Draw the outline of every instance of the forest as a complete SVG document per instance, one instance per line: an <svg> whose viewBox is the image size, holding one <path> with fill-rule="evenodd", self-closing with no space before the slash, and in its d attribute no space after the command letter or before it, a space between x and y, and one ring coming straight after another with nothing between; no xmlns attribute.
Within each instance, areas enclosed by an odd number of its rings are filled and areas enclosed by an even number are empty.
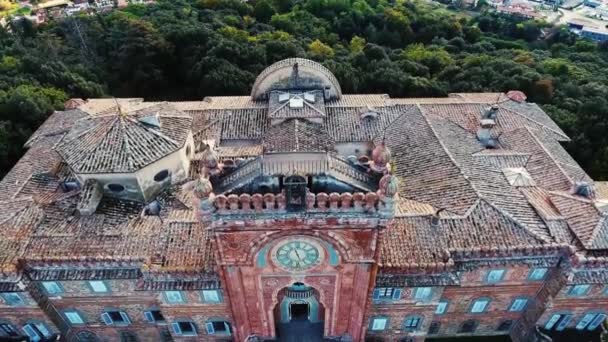
<svg viewBox="0 0 608 342"><path fill-rule="evenodd" d="M582 40L562 27L549 27L546 23L497 15L481 8L473 15L419 0L259 0L159 0L153 6L133 5L103 14L74 16L37 26L26 20L14 21L0 31L0 175L5 174L23 153L23 142L53 111L62 109L64 101L71 97L143 97L149 100L199 100L208 95L247 95L257 74L272 62L295 56L318 60L338 77L344 93L387 93L394 97L444 96L450 92L506 91L517 88L528 94L528 100L540 104L573 140L565 147L595 180L608 180L608 45Z"/></svg>

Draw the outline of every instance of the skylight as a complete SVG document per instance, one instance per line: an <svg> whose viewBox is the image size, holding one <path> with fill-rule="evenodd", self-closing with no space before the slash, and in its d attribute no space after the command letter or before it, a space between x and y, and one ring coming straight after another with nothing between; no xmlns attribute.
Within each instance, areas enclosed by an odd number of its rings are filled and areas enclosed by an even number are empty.
<svg viewBox="0 0 608 342"><path fill-rule="evenodd" d="M299 108L303 108L304 104L304 102L302 98L298 97L294 97L289 100L289 107L292 108L296 109Z"/></svg>
<svg viewBox="0 0 608 342"><path fill-rule="evenodd" d="M535 186L536 184L531 176L525 168L506 168L502 170L506 178L511 185L516 187L527 186Z"/></svg>

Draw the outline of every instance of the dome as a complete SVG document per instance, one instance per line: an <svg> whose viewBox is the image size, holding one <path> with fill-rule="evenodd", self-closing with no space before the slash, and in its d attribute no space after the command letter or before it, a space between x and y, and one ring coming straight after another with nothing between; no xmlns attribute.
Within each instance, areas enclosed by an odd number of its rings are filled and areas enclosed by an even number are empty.
<svg viewBox="0 0 608 342"><path fill-rule="evenodd" d="M372 152L372 163L373 161L372 169L377 172L383 172L387 170L387 165L390 161L392 156L390 151L383 141L380 145L376 146Z"/></svg>
<svg viewBox="0 0 608 342"><path fill-rule="evenodd" d="M510 90L512 91L508 91L506 95L510 99L517 102L522 103L526 101L527 97L522 91L516 90Z"/></svg>
<svg viewBox="0 0 608 342"><path fill-rule="evenodd" d="M339 99L342 95L341 89L338 81L331 71L319 63L311 60L300 58L289 58L277 62L264 69L257 77L252 88L251 95L252 99L256 100L266 98L271 90L300 89L316 89L325 90L325 96L327 100L332 100Z"/></svg>
<svg viewBox="0 0 608 342"><path fill-rule="evenodd" d="M72 110L77 108L84 104L86 101L80 98L71 98L64 103L64 106L65 110Z"/></svg>
<svg viewBox="0 0 608 342"><path fill-rule="evenodd" d="M394 197L397 193L399 189L399 183L398 178L392 175L387 173L380 180L379 185L379 189L384 196L389 197Z"/></svg>

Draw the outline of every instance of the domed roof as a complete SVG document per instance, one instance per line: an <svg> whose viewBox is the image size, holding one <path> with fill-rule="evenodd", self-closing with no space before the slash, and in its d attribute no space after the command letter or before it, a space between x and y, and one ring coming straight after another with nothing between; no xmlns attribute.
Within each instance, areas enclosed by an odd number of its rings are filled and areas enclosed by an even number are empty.
<svg viewBox="0 0 608 342"><path fill-rule="evenodd" d="M388 173L387 172L380 180L379 185L379 189L384 196L389 197L394 197L397 193L399 189L399 182L398 178Z"/></svg>
<svg viewBox="0 0 608 342"><path fill-rule="evenodd" d="M78 108L80 106L86 102L86 101L80 98L71 98L64 103L64 106L65 110L70 110Z"/></svg>
<svg viewBox="0 0 608 342"><path fill-rule="evenodd" d="M510 90L512 91L508 91L506 95L510 99L517 102L522 103L526 101L527 97L522 91L516 90Z"/></svg>
<svg viewBox="0 0 608 342"><path fill-rule="evenodd" d="M252 99L261 99L266 97L270 90L279 89L325 89L327 99L339 99L342 95L341 89L338 81L331 71L319 63L311 60L300 58L289 58L277 62L264 69L257 77L252 88L251 95Z"/></svg>
<svg viewBox="0 0 608 342"><path fill-rule="evenodd" d="M384 165L390 162L392 155L389 149L383 141L380 145L376 146L372 152L372 159L376 165Z"/></svg>
<svg viewBox="0 0 608 342"><path fill-rule="evenodd" d="M190 130L192 118L188 115L178 110L172 105L166 103L162 103L129 113L123 113L117 108L106 114L95 116L88 116L77 121L71 130L64 138L55 149L75 173L127 173L134 172L157 160L177 151L184 146Z"/></svg>

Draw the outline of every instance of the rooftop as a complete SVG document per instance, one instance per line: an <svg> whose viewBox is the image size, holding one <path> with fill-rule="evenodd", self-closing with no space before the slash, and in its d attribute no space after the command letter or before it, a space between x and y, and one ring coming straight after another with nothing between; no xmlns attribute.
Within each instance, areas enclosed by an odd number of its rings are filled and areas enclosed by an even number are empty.
<svg viewBox="0 0 608 342"><path fill-rule="evenodd" d="M0 183L0 225L4 238L0 243L0 280L16 279L19 265L32 263L53 265L62 261L89 263L114 261L141 266L150 272L214 272L213 242L208 228L196 218L192 182L206 162L225 168L215 181L214 191L226 198L236 189L265 177L280 175L323 175L319 181L351 186L340 191L340 201L352 201L346 193L374 192L379 188L368 172L372 149L383 141L391 152L389 169L400 181L396 197L394 226L381 232L381 266L388 269L450 264L452 256L463 250L518 248L553 248L567 244L582 254L608 255L608 210L602 209L608 198L608 185L593 181L559 144L570 139L540 107L519 96L495 93L451 94L445 98L394 99L382 94L342 95L333 76L313 62L298 61L298 72L314 79L314 72L322 72L318 83L335 88L316 93L314 114L297 112L302 108L278 116L270 109L271 93L279 87L267 80L276 78L280 84L293 71L294 61L281 63L270 70L279 70L279 77L270 71L263 73L253 94L259 95L263 85L268 96L211 97L198 102L148 103L140 99L91 99L83 103L76 101L73 109L55 112L28 140L28 151ZM192 158L189 179L172 185L153 199L160 205L159 215L145 215L148 204L104 197L93 214L85 216L74 214L87 188L64 189L60 184L79 172L129 172L182 146L190 131L198 147ZM326 200L323 189L316 192L310 204L316 207ZM581 182L596 190L591 197L576 191ZM479 139L481 128L496 144L488 147Z"/></svg>

